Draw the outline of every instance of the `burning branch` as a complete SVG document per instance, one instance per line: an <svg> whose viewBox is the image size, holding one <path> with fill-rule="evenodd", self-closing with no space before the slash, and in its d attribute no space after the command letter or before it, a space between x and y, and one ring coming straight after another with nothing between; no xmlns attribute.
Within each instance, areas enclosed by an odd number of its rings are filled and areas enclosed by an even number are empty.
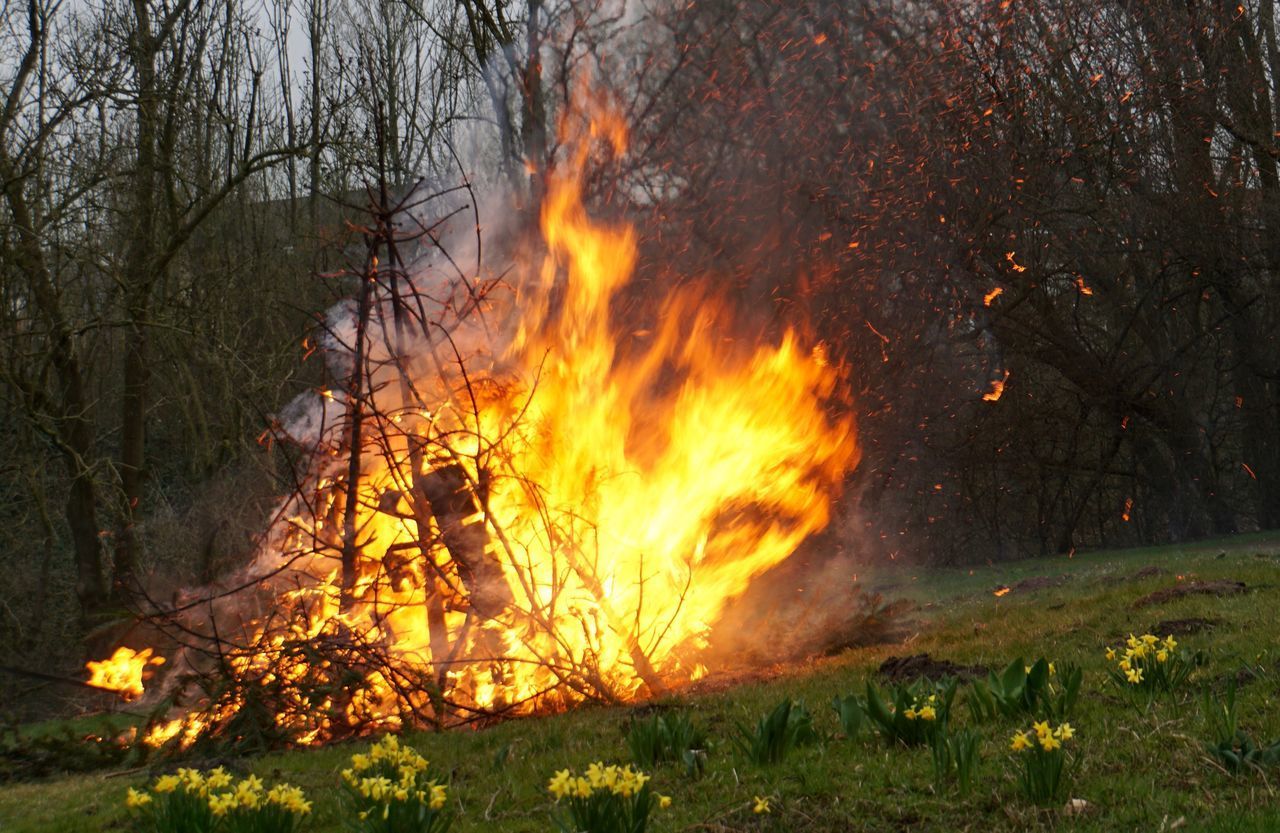
<svg viewBox="0 0 1280 833"><path fill-rule="evenodd" d="M572 153L560 170L548 171L539 235L512 245L516 267L494 279L460 267L444 222L409 221L408 199L392 204L383 181L371 193L356 303L330 316L321 342L344 396L312 398L280 427L310 459L245 575L165 614L183 650L170 675L170 692L187 711L149 730L150 742L188 745L207 735L299 743L414 725L450 725L512 712L558 709L586 699L621 700L655 694L705 671L709 631L758 575L783 561L807 535L826 524L829 499L858 457L849 420L829 418L824 406L839 382L839 370L789 332L776 344L727 351L723 333L732 318L704 288L677 289L652 313L662 321L644 347L623 347L609 302L630 280L637 257L634 231L593 222L582 201L581 182L596 135L621 153L623 132L613 113L597 110L564 137ZM441 217L464 216L460 208L444 206Z"/></svg>

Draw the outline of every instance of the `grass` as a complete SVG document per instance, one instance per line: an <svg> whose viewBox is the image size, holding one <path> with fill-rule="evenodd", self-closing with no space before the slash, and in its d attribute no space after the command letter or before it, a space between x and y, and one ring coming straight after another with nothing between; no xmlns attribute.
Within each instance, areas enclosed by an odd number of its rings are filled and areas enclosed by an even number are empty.
<svg viewBox="0 0 1280 833"><path fill-rule="evenodd" d="M1253 669L1252 681L1239 689L1241 727L1260 740L1280 737L1280 645L1273 636L1280 628L1280 536L1253 535L1182 547L1103 552L973 569L889 570L863 580L922 606L907 643L863 649L758 676L740 684L672 699L710 739L704 776L691 780L679 764L662 765L653 773L655 789L674 798L671 809L657 813L654 831L1012 831L1039 829L1086 831L1271 831L1280 829L1280 811L1270 773L1230 776L1210 763L1201 743L1212 736L1192 686L1179 701L1161 701L1145 714L1124 702L1105 679L1103 647L1164 620L1197 617L1220 620L1217 628L1178 639L1211 658L1192 680L1215 685L1244 668ZM866 681L887 656L922 652L956 662L1001 668L1017 655L1079 663L1086 676L1072 722L1078 733L1073 749L1081 756L1068 794L1089 803L1079 814L1033 808L1020 796L1007 740L1020 723L1005 718L974 727L982 742L971 794L935 791L930 749L888 748L867 731L855 742L840 737L837 716L829 706L835 696L863 692ZM433 772L449 772L458 819L453 831L548 831L550 801L544 786L552 772L569 766L578 771L594 760L629 762L626 739L634 709L590 707L565 715L516 721L482 731L411 735L406 740L431 760ZM130 830L122 805L126 788L146 783L149 773L102 773L0 787L0 832ZM302 785L316 804L309 830L324 833L344 830L337 796L337 772L352 752L367 750L368 743L277 754L237 763L249 771ZM806 702L827 742L796 748L780 765L748 764L731 740L737 725L753 724L785 697ZM1251 591L1233 597L1188 597L1134 611L1130 606L1140 596L1175 583L1176 577L1244 580ZM1027 577L1068 575L1063 585L994 597L991 590ZM750 804L754 795L771 797L772 813L754 816ZM970 726L962 685L953 726ZM1167 574L1134 580L1134 572L1158 564Z"/></svg>

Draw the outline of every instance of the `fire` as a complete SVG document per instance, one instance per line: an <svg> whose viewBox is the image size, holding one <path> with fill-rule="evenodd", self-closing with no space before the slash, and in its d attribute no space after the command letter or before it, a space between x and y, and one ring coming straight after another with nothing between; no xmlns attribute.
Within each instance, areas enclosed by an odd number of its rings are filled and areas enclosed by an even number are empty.
<svg viewBox="0 0 1280 833"><path fill-rule="evenodd" d="M616 155L626 152L626 127L608 108L596 105L579 126L566 118L561 134L570 157L545 173L539 254L523 258L508 309L493 301L486 322L511 321L509 338L477 346L474 321L453 320L448 342L437 337L443 325L409 342L387 328L369 339L373 406L364 417L356 483L350 482L352 422L327 445L330 460L283 510L256 562L258 610L234 599L214 604L219 634L241 626L243 650L221 653L228 673L279 691L275 723L297 744L417 722L450 723L484 711L522 712L559 708L587 698L619 701L651 695L708 673L707 637L721 615L756 577L785 560L806 537L827 525L831 500L859 457L851 417L832 417L827 406L841 396L841 369L824 351L791 330L752 346L731 339L732 309L702 281L686 281L664 299L651 333L620 325L615 304L637 266L637 235L632 225L594 220L583 201L582 175L601 141ZM244 694L232 693L198 703L174 721L152 727L148 743L187 742L239 710ZM337 659L320 659L319 645L336 652L359 678L317 705L306 684L329 679ZM350 395L339 388L323 406L353 413ZM435 311L442 318L461 307L446 297ZM376 308L389 323L389 300Z"/></svg>
<svg viewBox="0 0 1280 833"><path fill-rule="evenodd" d="M1005 369L1002 378L991 380L990 384L991 386L989 391L983 394L982 399L985 401L998 401L1003 394L1009 375L1009 371Z"/></svg>
<svg viewBox="0 0 1280 833"><path fill-rule="evenodd" d="M98 661L90 661L85 665L90 674L89 685L99 688L118 692L124 700L129 701L140 697L144 692L144 673L148 671L149 667L164 664L165 658L152 655L154 650L148 647L139 652L123 646L116 649L111 657Z"/></svg>

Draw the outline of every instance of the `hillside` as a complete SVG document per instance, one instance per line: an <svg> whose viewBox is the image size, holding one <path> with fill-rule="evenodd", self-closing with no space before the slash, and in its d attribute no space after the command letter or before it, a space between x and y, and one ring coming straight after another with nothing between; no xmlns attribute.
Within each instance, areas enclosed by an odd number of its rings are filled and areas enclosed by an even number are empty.
<svg viewBox="0 0 1280 833"><path fill-rule="evenodd" d="M1183 547L1101 552L967 570L883 571L864 579L870 587L917 604L905 642L854 650L799 666L760 669L735 680L713 679L669 701L639 708L588 708L566 715L516 721L481 731L411 736L406 740L450 776L459 832L553 830L546 784L553 771L597 761L629 761L624 734L633 715L657 708L683 709L711 738L705 771L699 779L688 778L679 766L658 767L652 783L674 801L650 826L655 831L833 831L837 830L1008 831L1029 829L1262 831L1280 829L1272 775L1228 775L1205 755L1202 742L1210 736L1200 703L1200 685L1216 687L1233 674L1240 682L1240 725L1259 741L1280 738L1280 646L1274 637L1280 627L1280 536L1239 536ZM1008 738L1026 721L998 719L978 725L981 758L970 795L935 788L929 750L887 746L870 733L844 739L830 704L837 695L863 692L886 658L923 653L961 664L1002 668L1017 656L1078 663L1085 670L1080 700L1071 716L1077 760L1069 795L1087 802L1078 813L1036 809L1019 794ZM149 772L80 776L0 787L0 830L7 832L129 830L123 794L148 782ZM1105 674L1104 648L1142 631L1175 631L1182 646L1208 655L1182 694L1143 710L1123 700ZM350 745L233 763L268 778L301 784L315 803L308 829L317 833L342 831L337 772L359 747ZM747 763L731 739L738 725L752 725L784 697L804 701L824 741L798 749L776 766ZM1244 582L1243 593L1178 595L1135 608L1135 602L1155 592L1198 582ZM973 724L962 685L951 720L956 728ZM771 813L752 814L754 796L770 797Z"/></svg>

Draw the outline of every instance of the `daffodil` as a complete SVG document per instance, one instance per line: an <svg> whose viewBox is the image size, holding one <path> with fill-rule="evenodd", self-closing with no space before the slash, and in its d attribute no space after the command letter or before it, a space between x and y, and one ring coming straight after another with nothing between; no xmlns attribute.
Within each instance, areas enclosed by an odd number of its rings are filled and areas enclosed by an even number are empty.
<svg viewBox="0 0 1280 833"><path fill-rule="evenodd" d="M548 784L548 791L558 800L562 798L570 792L572 784L572 776L569 769L557 771Z"/></svg>
<svg viewBox="0 0 1280 833"><path fill-rule="evenodd" d="M442 785L432 784L430 787L430 795L428 801L428 805L431 809L436 810L442 809L447 800L447 788Z"/></svg>
<svg viewBox="0 0 1280 833"><path fill-rule="evenodd" d="M151 803L153 799L151 795L143 791L139 791L133 788L129 788L126 797L126 806L132 809L139 809Z"/></svg>
<svg viewBox="0 0 1280 833"><path fill-rule="evenodd" d="M754 796L753 814L766 814L771 812L770 801L769 797Z"/></svg>
<svg viewBox="0 0 1280 833"><path fill-rule="evenodd" d="M1010 747L1012 751L1017 752L1030 748L1030 743L1026 734L1021 731L1013 736Z"/></svg>

